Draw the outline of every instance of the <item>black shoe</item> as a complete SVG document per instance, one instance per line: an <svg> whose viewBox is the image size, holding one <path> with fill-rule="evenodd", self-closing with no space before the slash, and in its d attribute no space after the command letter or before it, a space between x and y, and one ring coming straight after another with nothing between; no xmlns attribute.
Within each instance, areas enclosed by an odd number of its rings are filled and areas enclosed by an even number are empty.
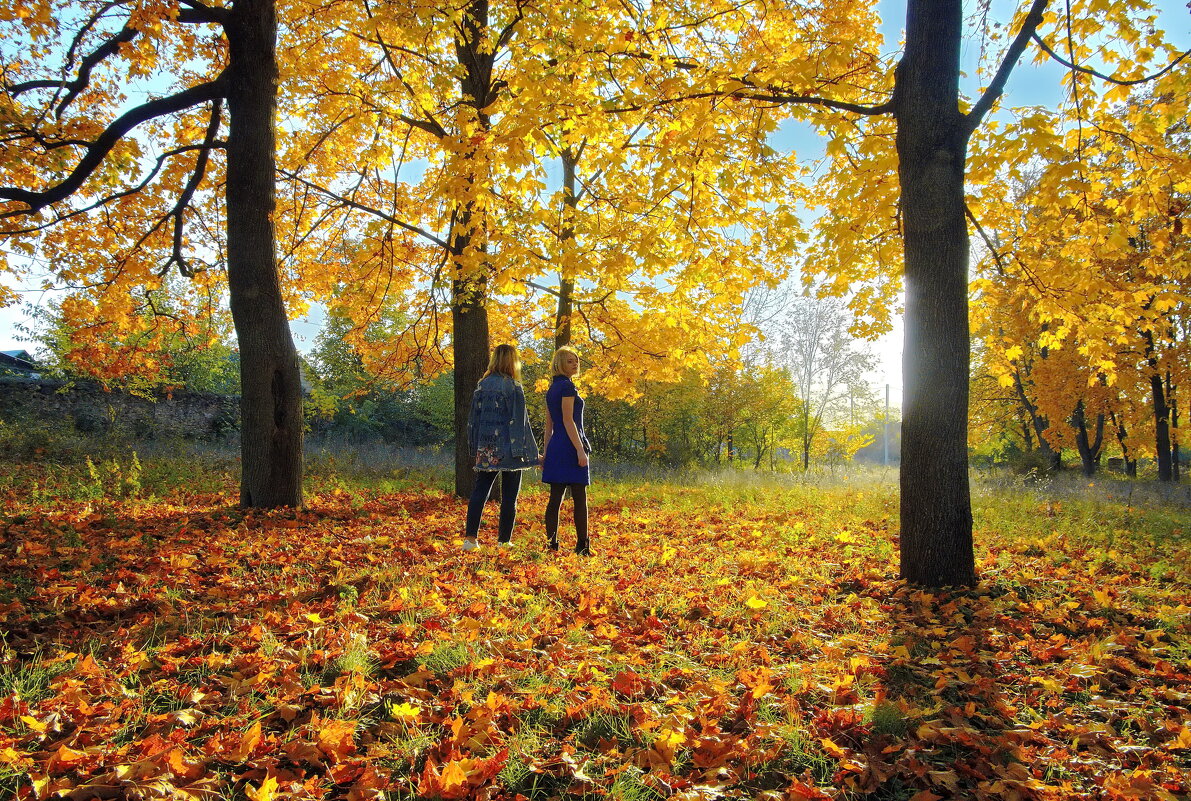
<svg viewBox="0 0 1191 801"><path fill-rule="evenodd" d="M582 545L576 547L575 552L577 555L586 556L591 556L592 554L589 545Z"/></svg>
<svg viewBox="0 0 1191 801"><path fill-rule="evenodd" d="M548 550L555 552L559 551L559 544L556 539L554 540L548 540L547 546Z"/></svg>

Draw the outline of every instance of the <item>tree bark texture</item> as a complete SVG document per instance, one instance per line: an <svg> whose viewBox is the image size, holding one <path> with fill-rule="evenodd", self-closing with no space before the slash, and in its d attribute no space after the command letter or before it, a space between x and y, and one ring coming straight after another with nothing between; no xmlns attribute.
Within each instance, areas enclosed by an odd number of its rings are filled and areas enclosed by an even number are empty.
<svg viewBox="0 0 1191 801"><path fill-rule="evenodd" d="M894 97L906 271L905 344L903 358L904 390L900 479L901 499L901 578L926 586L969 585L976 581L967 459L967 425L969 382L968 274L969 242L964 209L964 180L968 127L959 107L959 58L963 19L961 0L909 0L905 54L897 70Z"/></svg>
<svg viewBox="0 0 1191 801"><path fill-rule="evenodd" d="M465 266L474 260L464 256L469 251L486 251L486 220L469 200L457 215L451 240L455 272L452 284L453 354L454 363L455 491L459 497L469 498L475 482L474 459L468 446L466 433L472 395L487 366L489 350L489 328L487 304L487 265L483 263L477 271ZM484 42L489 22L489 6L487 0L473 0L468 6L456 45L457 60L462 69L460 88L463 103L474 108L479 128L486 132L490 127L490 117L482 111L494 100L493 74L495 51ZM469 179L476 182L477 176L473 173Z"/></svg>
<svg viewBox="0 0 1191 801"><path fill-rule="evenodd" d="M456 281L453 290L452 316L453 326L454 385L456 446L455 451L455 490L458 497L469 498L475 481L475 460L468 446L466 431L472 395L487 366L488 358L489 325L486 304L486 284L481 280L471 281Z"/></svg>
<svg viewBox="0 0 1191 801"><path fill-rule="evenodd" d="M270 508L302 505L303 425L300 369L282 297L275 255L275 125L278 72L275 49L277 29L274 0L239 0L230 7L225 29L229 45L228 89L229 129L227 149L227 235L230 305L240 351L241 377L241 441L242 459L241 504L246 507Z"/></svg>

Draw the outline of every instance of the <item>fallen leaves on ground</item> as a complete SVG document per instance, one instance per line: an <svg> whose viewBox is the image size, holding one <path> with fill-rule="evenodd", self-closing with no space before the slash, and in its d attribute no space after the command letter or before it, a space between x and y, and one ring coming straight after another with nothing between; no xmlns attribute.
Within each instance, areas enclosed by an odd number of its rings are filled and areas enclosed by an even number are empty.
<svg viewBox="0 0 1191 801"><path fill-rule="evenodd" d="M1055 533L1053 514L978 533L981 585L971 591L924 592L896 581L896 500L888 490L737 492L655 487L641 492L600 491L592 512L595 558L546 552L540 521L544 495L523 496L516 549L470 552L458 549L464 504L431 489L365 496L341 491L315 496L303 512L237 511L230 496L194 494L158 501L57 502L50 507L6 498L0 583L0 791L22 798L319 799L440 798L831 799L1186 799L1191 792L1191 590L1185 568L1189 543L1181 528L1153 533L1138 510L1114 544Z"/></svg>

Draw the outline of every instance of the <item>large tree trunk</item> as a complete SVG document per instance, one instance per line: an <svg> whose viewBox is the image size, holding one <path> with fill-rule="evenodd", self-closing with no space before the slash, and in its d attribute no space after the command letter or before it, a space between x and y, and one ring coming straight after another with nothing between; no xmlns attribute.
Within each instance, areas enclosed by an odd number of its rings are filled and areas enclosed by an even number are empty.
<svg viewBox="0 0 1191 801"><path fill-rule="evenodd" d="M241 0L230 6L226 29L229 46L229 130L227 148L227 237L230 304L240 351L241 375L241 440L242 458L241 505L248 507L300 506L302 502L303 422L300 369L281 294L274 246L275 126L278 68L275 55L276 23L274 0Z"/></svg>
<svg viewBox="0 0 1191 801"><path fill-rule="evenodd" d="M452 286L452 312L453 324L452 349L454 361L455 491L459 497L469 497L475 483L474 460L467 443L466 430L472 395L488 364L489 344L487 264L482 261L477 268L475 253L487 252L487 221L482 210L469 200L457 215L451 241L455 273ZM479 130L487 134L491 126L490 116L482 111L495 100L492 82L495 51L487 41L489 9L488 0L473 0L467 7L460 38L456 40L456 56L463 71L459 82L463 103L474 107ZM473 185L479 180L478 170L473 169L470 179Z"/></svg>
<svg viewBox="0 0 1191 801"><path fill-rule="evenodd" d="M964 210L964 178L968 129L959 107L959 58L963 19L961 0L909 0L905 54L897 70L894 100L905 255L906 287L903 418L900 477L901 497L901 577L909 582L931 586L970 585L976 581L967 459L967 425L969 378L968 277L969 243Z"/></svg>
<svg viewBox="0 0 1191 801"><path fill-rule="evenodd" d="M460 497L469 498L475 482L475 462L468 445L466 431L472 395L487 366L488 358L489 327L486 305L486 283L481 276L472 282L459 280L454 282L452 307L453 329L454 383L456 444L455 449L455 492Z"/></svg>

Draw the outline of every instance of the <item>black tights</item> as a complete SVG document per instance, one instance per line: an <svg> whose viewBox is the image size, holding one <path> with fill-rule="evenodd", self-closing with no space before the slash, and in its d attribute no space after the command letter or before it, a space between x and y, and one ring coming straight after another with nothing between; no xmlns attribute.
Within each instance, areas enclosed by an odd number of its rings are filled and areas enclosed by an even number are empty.
<svg viewBox="0 0 1191 801"><path fill-rule="evenodd" d="M500 513L498 531L498 542L505 543L510 542L516 518L518 495L522 478L521 471L512 470L508 471L477 471L475 483L469 503L465 527L465 538L475 539L478 533L484 506L495 482L499 478L501 482L501 490Z"/></svg>
<svg viewBox="0 0 1191 801"><path fill-rule="evenodd" d="M574 504L574 516L577 538L575 550L577 554L590 555L588 528L587 486L583 484L573 484L551 483L549 500L546 508L545 525L549 548L556 551L559 547L558 538L559 514L564 494L569 488Z"/></svg>

